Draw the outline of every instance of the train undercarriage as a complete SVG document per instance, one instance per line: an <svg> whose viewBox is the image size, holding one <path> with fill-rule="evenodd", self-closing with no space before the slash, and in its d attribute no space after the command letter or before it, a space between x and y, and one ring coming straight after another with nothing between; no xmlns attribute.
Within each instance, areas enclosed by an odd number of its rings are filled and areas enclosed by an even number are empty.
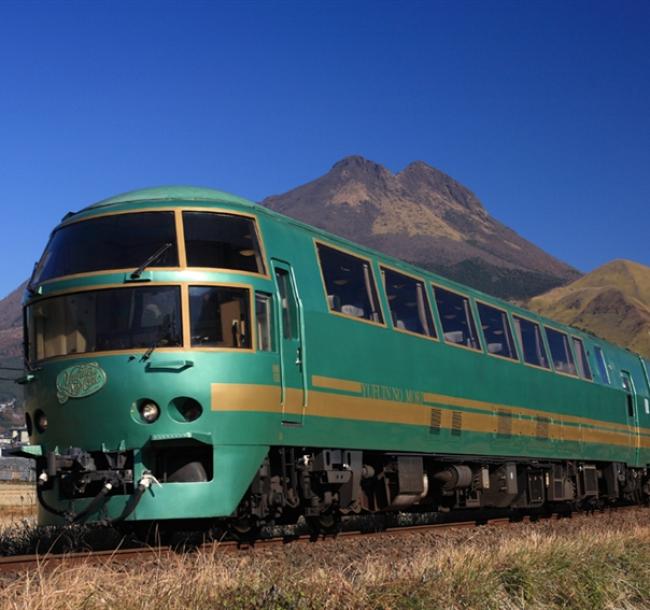
<svg viewBox="0 0 650 610"><path fill-rule="evenodd" d="M302 515L317 531L335 531L342 519L349 515L373 515L399 512L432 513L475 512L478 520L482 510L496 509L533 510L591 510L619 504L638 504L646 502L650 496L650 481L646 468L629 468L624 463L514 459L472 456L391 453L334 449L304 449L281 447L272 448L239 506L232 523L237 531L252 530L261 524L294 522Z"/></svg>
<svg viewBox="0 0 650 610"><path fill-rule="evenodd" d="M650 477L646 468L630 468L625 463L525 459L314 448L272 447L262 462L236 511L230 518L182 524L183 528L224 528L235 535L253 537L264 527L291 526L303 520L311 531L318 533L336 533L345 521L371 519L380 524L383 517L397 515L447 515L452 520L457 513L481 521L482 515L497 510L528 514L558 511L590 510L624 504L642 504L650 498ZM133 452L88 452L72 449L62 455L50 452L41 463L43 469L39 478L39 500L45 509L73 522L83 523L110 496L124 493L131 498L120 517L105 522L127 528L151 525L126 520L152 483L193 483L212 480L213 476L211 452L208 445L195 444L178 451L163 446L149 455L151 469L138 482L133 479ZM70 514L48 506L42 492L51 488L56 479L61 493L68 498L93 498L82 513ZM182 518L159 525L170 530L181 526Z"/></svg>

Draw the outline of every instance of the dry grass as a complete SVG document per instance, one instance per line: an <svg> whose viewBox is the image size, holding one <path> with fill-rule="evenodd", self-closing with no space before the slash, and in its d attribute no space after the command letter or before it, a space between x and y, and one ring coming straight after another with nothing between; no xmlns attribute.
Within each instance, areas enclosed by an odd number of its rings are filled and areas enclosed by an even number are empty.
<svg viewBox="0 0 650 610"><path fill-rule="evenodd" d="M22 483L0 482L0 530L5 530L23 522L26 522L31 524L35 523L37 510L36 506L35 487L33 483Z"/></svg>
<svg viewBox="0 0 650 610"><path fill-rule="evenodd" d="M483 528L401 536L386 536L261 548L252 552L233 553L203 552L140 564L59 567L48 573L42 570L4 581L0 590L0 607L18 609L119 608L124 610L165 609L267 608L276 609L348 608L399 609L611 609L650 608L650 511L639 511L616 514L590 521L586 518L502 528Z"/></svg>

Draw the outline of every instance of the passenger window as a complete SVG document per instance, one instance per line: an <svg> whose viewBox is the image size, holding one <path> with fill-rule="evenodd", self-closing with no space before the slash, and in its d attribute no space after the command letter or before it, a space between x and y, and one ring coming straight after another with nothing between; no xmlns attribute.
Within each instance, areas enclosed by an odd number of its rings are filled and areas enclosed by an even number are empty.
<svg viewBox="0 0 650 610"><path fill-rule="evenodd" d="M189 286L190 310L191 344L197 347L247 348L251 347L249 328L249 293L248 289L216 286Z"/></svg>
<svg viewBox="0 0 650 610"><path fill-rule="evenodd" d="M298 311L296 299L289 274L285 269L276 269L275 273L280 294L280 303L282 318L282 329L284 339L298 338Z"/></svg>
<svg viewBox="0 0 650 610"><path fill-rule="evenodd" d="M432 316L423 282L392 270L382 267L381 272L394 326L397 330L403 330L431 337L436 337Z"/></svg>
<svg viewBox="0 0 650 610"><path fill-rule="evenodd" d="M319 243L317 248L327 294L328 306L331 311L383 324L383 318L379 304L373 274L369 261L357 257Z"/></svg>
<svg viewBox="0 0 650 610"><path fill-rule="evenodd" d="M523 351L524 361L529 364L549 369L550 367L543 343L540 328L538 324L526 319L514 316L515 331L517 335Z"/></svg>
<svg viewBox="0 0 650 610"><path fill-rule="evenodd" d="M483 303L477 302L479 317L488 353L512 359L517 360L518 358L506 312Z"/></svg>
<svg viewBox="0 0 650 610"><path fill-rule="evenodd" d="M443 332L443 337L446 342L464 346L472 349L481 350L475 325L468 298L464 296L436 286L434 292Z"/></svg>
<svg viewBox="0 0 650 610"><path fill-rule="evenodd" d="M256 293L255 300L257 335L257 346L259 351L273 351L272 330L272 302L271 295L260 293Z"/></svg>
<svg viewBox="0 0 650 610"><path fill-rule="evenodd" d="M191 267L202 267L232 269L250 272L264 273L264 266L261 255L254 220L247 217L211 212L189 212L183 212L187 265Z"/></svg>
<svg viewBox="0 0 650 610"><path fill-rule="evenodd" d="M595 346L594 350L597 366L600 376L602 382L607 384L611 384L608 368L604 355L602 348L598 346Z"/></svg>
<svg viewBox="0 0 650 610"><path fill-rule="evenodd" d="M583 341L577 337L573 337L574 353L575 351L576 356L578 372L581 377L588 380L592 380L593 377L591 371L590 366L584 346Z"/></svg>
<svg viewBox="0 0 650 610"><path fill-rule="evenodd" d="M546 327L545 330L553 363L554 369L558 372L576 375L576 368L570 348L568 337L565 333Z"/></svg>

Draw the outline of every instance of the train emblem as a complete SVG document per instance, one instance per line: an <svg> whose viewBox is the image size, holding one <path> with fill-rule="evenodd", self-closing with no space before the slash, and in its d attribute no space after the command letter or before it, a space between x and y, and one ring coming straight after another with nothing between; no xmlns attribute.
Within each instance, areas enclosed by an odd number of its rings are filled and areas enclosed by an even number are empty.
<svg viewBox="0 0 650 610"><path fill-rule="evenodd" d="M100 367L98 363L89 363L71 366L65 369L59 373L56 380L57 396L60 404L64 404L70 398L82 398L93 394L100 390L105 384L107 380L107 376L104 370Z"/></svg>

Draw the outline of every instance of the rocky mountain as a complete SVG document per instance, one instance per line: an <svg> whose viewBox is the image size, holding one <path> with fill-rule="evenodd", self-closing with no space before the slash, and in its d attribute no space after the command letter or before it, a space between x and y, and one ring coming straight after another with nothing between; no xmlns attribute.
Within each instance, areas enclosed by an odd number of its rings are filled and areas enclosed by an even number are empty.
<svg viewBox="0 0 650 610"><path fill-rule="evenodd" d="M585 329L599 336L629 348L650 358L650 267L627 260L615 260L571 283L533 298L526 304L529 308L553 319Z"/></svg>
<svg viewBox="0 0 650 610"><path fill-rule="evenodd" d="M26 283L24 283L0 301L0 355L7 356L20 356L22 353L22 321L21 302Z"/></svg>
<svg viewBox="0 0 650 610"><path fill-rule="evenodd" d="M21 301L25 284L23 284L0 301L0 433L13 426L20 425L24 422L22 411L22 403L23 395L22 386L17 385L11 380L22 375L19 370L22 366L22 324ZM18 408L9 408L2 405L15 403Z"/></svg>
<svg viewBox="0 0 650 610"><path fill-rule="evenodd" d="M351 156L336 163L327 174L283 194L266 198L262 203L272 209L498 296L514 299L524 299L579 278L580 272L551 256L492 217L472 192L449 176L421 161L413 162L400 172L394 173L379 164L359 156Z"/></svg>

